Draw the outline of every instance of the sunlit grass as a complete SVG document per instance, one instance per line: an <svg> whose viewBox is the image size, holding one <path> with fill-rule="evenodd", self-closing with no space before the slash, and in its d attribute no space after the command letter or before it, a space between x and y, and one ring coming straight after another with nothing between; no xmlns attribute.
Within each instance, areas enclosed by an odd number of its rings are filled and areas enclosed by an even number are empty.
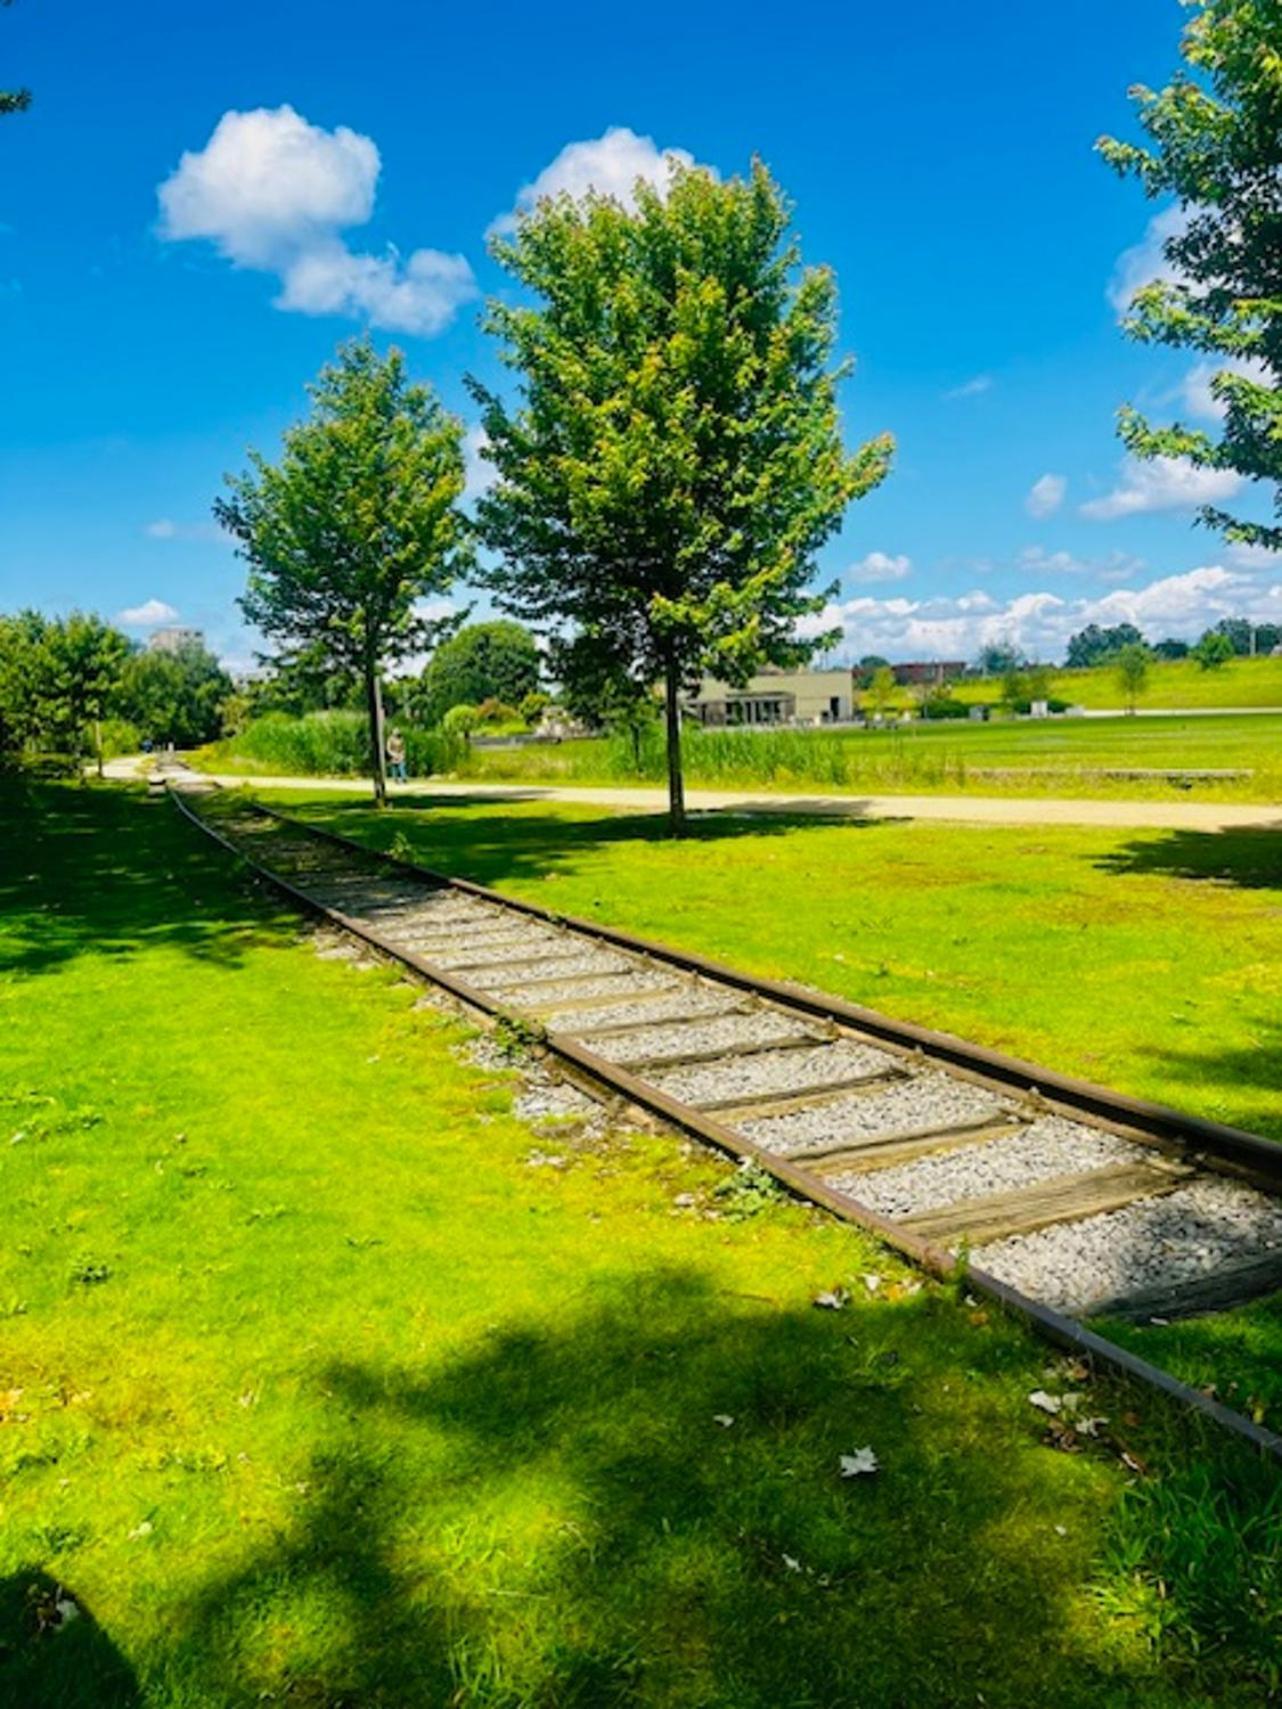
<svg viewBox="0 0 1282 1709"><path fill-rule="evenodd" d="M744 1221L706 1220L727 1167L662 1136L556 1141L564 1167L529 1167L537 1137L511 1114L508 1081L460 1060L464 1031L386 973L318 959L286 916L162 804L88 789L0 793L4 1239L0 1244L0 1702L27 1705L541 1705L789 1706L1263 1703L1277 1673L1278 1545L1257 1531L1271 1481L1246 1455L1149 1402L1100 1387L1091 1400L1150 1471L1134 1511L1123 1500L1135 1477L1107 1446L1069 1455L1046 1446L1027 1391L1048 1381L1045 1346L909 1273L855 1233L782 1202ZM35 1636L35 1614L60 1586L83 1612L65 1631ZM876 1476L842 1483L836 1457L868 1443L881 1458ZM843 1282L854 1298L843 1313L816 1312L813 1293ZM495 852L502 825L450 819ZM1200 1485L1199 1461L1216 1486L1214 1513Z"/></svg>

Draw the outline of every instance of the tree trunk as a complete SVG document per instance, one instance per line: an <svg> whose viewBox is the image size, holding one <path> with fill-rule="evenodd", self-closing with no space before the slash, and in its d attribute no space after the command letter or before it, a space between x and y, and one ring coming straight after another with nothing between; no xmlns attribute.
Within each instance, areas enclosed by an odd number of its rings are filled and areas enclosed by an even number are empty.
<svg viewBox="0 0 1282 1709"><path fill-rule="evenodd" d="M376 666L372 661L367 663L365 672L371 752L371 771L375 804L380 808L386 806L387 800L384 724L381 684Z"/></svg>
<svg viewBox="0 0 1282 1709"><path fill-rule="evenodd" d="M101 780L104 775L103 753L101 719L96 717L93 721L94 738L97 775Z"/></svg>
<svg viewBox="0 0 1282 1709"><path fill-rule="evenodd" d="M681 678L679 667L675 659L670 658L665 669L665 703L670 832L675 838L683 835L685 828L685 810L681 744L681 717L679 701Z"/></svg>

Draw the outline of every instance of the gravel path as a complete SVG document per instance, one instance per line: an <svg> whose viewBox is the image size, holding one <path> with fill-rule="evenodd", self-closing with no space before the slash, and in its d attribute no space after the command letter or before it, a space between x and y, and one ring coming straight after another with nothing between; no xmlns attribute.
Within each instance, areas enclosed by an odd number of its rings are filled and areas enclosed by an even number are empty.
<svg viewBox="0 0 1282 1709"><path fill-rule="evenodd" d="M1023 1132L1008 1139L991 1141L869 1173L854 1172L829 1179L871 1208L889 1216L904 1216L940 1209L966 1199L1017 1189L1059 1176L1122 1163L1140 1162L1149 1154L1146 1149L1102 1131L1055 1116L1035 1121Z"/></svg>
<svg viewBox="0 0 1282 1709"><path fill-rule="evenodd" d="M738 1124L742 1131L771 1150L784 1155L822 1141L939 1127L999 1115L1012 1104L983 1088L929 1070L881 1090L868 1091L789 1115L746 1120Z"/></svg>
<svg viewBox="0 0 1282 1709"><path fill-rule="evenodd" d="M813 1087L855 1076L874 1075L894 1065L894 1060L872 1047L845 1041L821 1044L812 1049L790 1050L659 1071L648 1077L672 1095L693 1103L773 1092L786 1093L792 1088Z"/></svg>
<svg viewBox="0 0 1282 1709"><path fill-rule="evenodd" d="M1228 1262L1282 1246L1282 1204L1244 1185L1217 1178L1203 1178L1164 1196L1138 1201L1120 1210L977 1248L972 1255L976 1266L1056 1308L1078 1314L1096 1302L1174 1285L1209 1274Z"/></svg>
<svg viewBox="0 0 1282 1709"><path fill-rule="evenodd" d="M613 1039L602 1039L596 1047L604 1057L622 1063L637 1061L652 1056L730 1048L768 1042L797 1035L803 1028L798 1019L767 1009L724 1016L687 1024L660 1024ZM816 1030L813 1035L818 1042L822 1035Z"/></svg>

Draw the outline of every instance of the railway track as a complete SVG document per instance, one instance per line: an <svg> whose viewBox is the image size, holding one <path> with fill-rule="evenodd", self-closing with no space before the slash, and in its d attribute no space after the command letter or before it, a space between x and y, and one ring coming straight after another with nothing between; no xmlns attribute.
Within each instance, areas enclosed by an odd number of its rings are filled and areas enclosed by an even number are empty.
<svg viewBox="0 0 1282 1709"><path fill-rule="evenodd" d="M1282 1439L1093 1332L1080 1320L1104 1314L1143 1321L1223 1308L1282 1285L1282 1147L1251 1134L1128 1098L801 987L764 980L596 924L574 920L372 851L179 773L168 778L181 811L288 895L429 979L472 1009L531 1034L572 1071L779 1179L795 1192L870 1230L939 1276L965 1265L968 1285L1022 1315L1057 1343L1149 1382L1282 1459Z"/></svg>

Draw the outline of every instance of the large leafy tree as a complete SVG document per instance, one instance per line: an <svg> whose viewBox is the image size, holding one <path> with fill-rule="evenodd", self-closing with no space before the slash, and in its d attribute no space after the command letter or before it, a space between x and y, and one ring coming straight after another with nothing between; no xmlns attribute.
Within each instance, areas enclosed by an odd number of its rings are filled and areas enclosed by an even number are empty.
<svg viewBox="0 0 1282 1709"><path fill-rule="evenodd" d="M44 646L46 691L51 725L60 732L66 749L77 756L90 744L101 776L102 769L101 722L119 707L123 672L131 650L126 637L98 616L74 611L65 619L48 625Z"/></svg>
<svg viewBox="0 0 1282 1709"><path fill-rule="evenodd" d="M369 719L371 766L376 801L386 801L381 677L388 666L427 646L439 628L421 614L418 602L446 591L459 568L464 526L457 504L464 485L463 430L428 387L408 382L403 356L396 348L381 357L367 338L348 342L311 387L312 415L287 432L278 464L252 453L250 473L228 479L229 496L215 502L215 516L237 539L249 565L248 588L240 603L247 617L282 648L281 661L325 659L336 672L352 672L363 684Z"/></svg>
<svg viewBox="0 0 1282 1709"><path fill-rule="evenodd" d="M172 742L178 747L191 747L217 738L222 728L221 708L233 691L232 679L202 642L192 639L174 648L154 648L135 654L125 667L122 691L122 710L144 738L156 743Z"/></svg>
<svg viewBox="0 0 1282 1709"><path fill-rule="evenodd" d="M423 671L418 699L423 718L435 725L455 704L479 704L492 698L513 707L539 686L541 660L535 638L526 627L509 619L466 625L439 646Z"/></svg>
<svg viewBox="0 0 1282 1709"><path fill-rule="evenodd" d="M31 92L25 88L15 90L0 90L0 116L23 111L29 107L31 102ZM7 7L13 0L0 0L0 5Z"/></svg>
<svg viewBox="0 0 1282 1709"><path fill-rule="evenodd" d="M514 405L474 381L498 481L477 505L481 535L500 560L487 574L501 608L560 634L555 667L567 682L579 675L639 691L661 681L666 709L670 811L674 831L684 822L679 706L683 692L703 671L739 684L764 663L800 664L831 636L800 640L797 625L820 610L825 596L808 591L817 549L835 530L848 503L883 479L892 450L889 438L877 438L851 457L842 446L836 404L836 284L827 269L801 269L786 202L762 164L745 180L720 182L704 169L676 168L662 188L638 182L630 206L603 194L543 200L495 250L496 258L529 294L524 302L491 302L486 320L520 386Z"/></svg>
<svg viewBox="0 0 1282 1709"><path fill-rule="evenodd" d="M1183 456L1200 468L1232 471L1254 482L1273 483L1273 522L1252 521L1208 505L1200 516L1232 542L1282 551L1282 9L1277 0L1192 0L1196 10L1185 31L1181 52L1189 68L1159 92L1140 86L1132 91L1150 147L1105 137L1097 146L1117 172L1137 178L1150 198L1174 196L1185 218L1164 244L1168 275L1143 286L1132 300L1126 328L1136 339L1192 348L1222 363L1209 385L1224 413L1220 437L1181 425L1153 426L1133 407L1122 410L1121 434L1139 456Z"/></svg>

